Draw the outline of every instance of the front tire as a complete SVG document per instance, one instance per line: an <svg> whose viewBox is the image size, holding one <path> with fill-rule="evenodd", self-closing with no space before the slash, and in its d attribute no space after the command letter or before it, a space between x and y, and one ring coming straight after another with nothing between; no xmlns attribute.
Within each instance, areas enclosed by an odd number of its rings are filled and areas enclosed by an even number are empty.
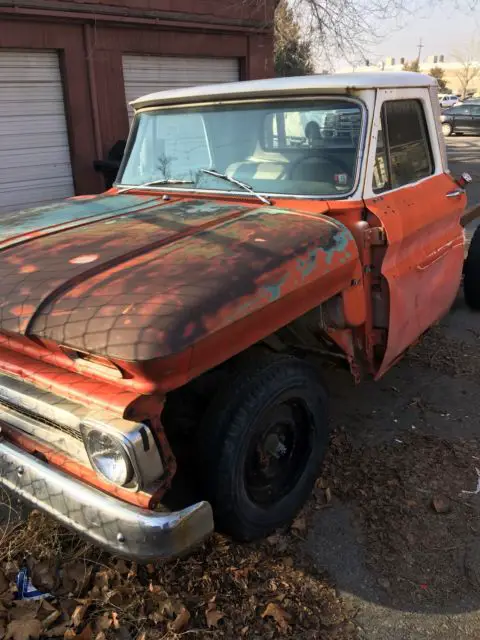
<svg viewBox="0 0 480 640"><path fill-rule="evenodd" d="M247 541L267 536L277 529L290 523L307 499L319 474L328 442L327 397L316 371L307 364L295 358L266 353L258 359L247 360L217 394L203 419L199 434L200 466L204 497L212 503L216 528L238 540Z"/></svg>
<svg viewBox="0 0 480 640"><path fill-rule="evenodd" d="M464 267L464 279L463 283L465 300L467 304L472 310L480 311L480 227L477 227L473 235Z"/></svg>
<svg viewBox="0 0 480 640"><path fill-rule="evenodd" d="M451 123L446 122L442 124L442 131L444 136L447 137L452 136L453 132L453 127Z"/></svg>

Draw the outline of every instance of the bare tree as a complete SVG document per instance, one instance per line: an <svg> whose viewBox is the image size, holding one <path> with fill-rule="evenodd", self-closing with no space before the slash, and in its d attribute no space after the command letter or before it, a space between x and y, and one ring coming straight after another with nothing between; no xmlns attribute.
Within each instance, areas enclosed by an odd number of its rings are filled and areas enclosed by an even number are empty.
<svg viewBox="0 0 480 640"><path fill-rule="evenodd" d="M480 76L480 45L472 39L471 43L463 50L456 51L451 55L460 63L461 67L456 76L460 84L460 88L461 98L463 99L467 96L473 80Z"/></svg>
<svg viewBox="0 0 480 640"><path fill-rule="evenodd" d="M331 66L339 59L345 59L353 64L366 59L372 46L384 38L395 24L402 27L403 21L414 16L419 10L440 5L451 7L453 3L460 10L473 12L480 4L480 0L288 0L288 4L293 11L305 37L316 56ZM235 4L242 3L246 10L256 5L264 5L271 0L229 0Z"/></svg>
<svg viewBox="0 0 480 640"><path fill-rule="evenodd" d="M387 19L391 21L398 21L407 14L414 11L421 0L291 0L292 5L318 56L331 66L337 59L345 59L354 63L366 58L369 52L370 47L380 40L385 34L382 30L382 25Z"/></svg>

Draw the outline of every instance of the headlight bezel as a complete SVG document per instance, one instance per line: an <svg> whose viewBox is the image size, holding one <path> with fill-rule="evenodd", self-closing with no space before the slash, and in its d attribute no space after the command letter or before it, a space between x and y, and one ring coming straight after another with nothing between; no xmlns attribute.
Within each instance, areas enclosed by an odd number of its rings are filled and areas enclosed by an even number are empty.
<svg viewBox="0 0 480 640"><path fill-rule="evenodd" d="M87 455L93 470L97 473L99 477L113 486L121 488L126 490L137 491L141 488L142 482L142 477L133 446L128 436L111 427L107 424L101 423L94 421L84 421L81 425L81 429L83 441ZM132 469L132 475L129 481L123 485L115 482L110 479L100 471L92 458L91 452L88 446L88 440L93 432L110 437L116 443L129 463Z"/></svg>
<svg viewBox="0 0 480 640"><path fill-rule="evenodd" d="M106 482L115 487L124 489L128 491L136 492L146 489L159 481L166 471L163 455L155 434L148 422L130 423L131 427L127 429L121 429L115 424L93 418L85 418L80 425L84 447L93 470ZM133 479L126 485L121 485L113 482L97 469L91 458L87 444L88 440L88 435L92 430L109 435L123 449L133 469Z"/></svg>
<svg viewBox="0 0 480 640"><path fill-rule="evenodd" d="M84 440L85 449L92 467L98 475L113 485L124 488L137 484L135 481L135 472L130 455L120 439L114 437L103 430L92 428L85 433ZM111 453L111 460L114 455L123 460L125 470L122 479L115 480L106 473L99 462L99 451L94 448L96 446L102 446L101 439L110 441L105 446ZM107 454L104 454L106 459L108 458ZM95 438L97 442L92 441Z"/></svg>

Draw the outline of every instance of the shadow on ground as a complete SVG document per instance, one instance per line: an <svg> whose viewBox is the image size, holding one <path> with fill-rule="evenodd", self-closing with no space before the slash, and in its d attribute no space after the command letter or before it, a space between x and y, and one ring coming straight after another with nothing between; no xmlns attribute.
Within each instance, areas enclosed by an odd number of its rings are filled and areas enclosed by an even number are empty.
<svg viewBox="0 0 480 640"><path fill-rule="evenodd" d="M370 639L480 638L480 494L475 496L480 458L478 418L480 411L480 315L469 312L460 296L451 313L440 326L433 328L408 356L378 383L367 383L355 388L346 373L327 371L335 430L323 480L332 490L333 498L330 505L314 516L314 526L304 547L315 566L326 569L349 605L353 608L360 636Z"/></svg>

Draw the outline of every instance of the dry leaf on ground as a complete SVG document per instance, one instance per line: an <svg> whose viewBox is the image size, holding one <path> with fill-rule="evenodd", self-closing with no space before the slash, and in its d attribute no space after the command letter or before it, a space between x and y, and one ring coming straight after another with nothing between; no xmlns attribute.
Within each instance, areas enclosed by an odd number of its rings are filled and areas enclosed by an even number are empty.
<svg viewBox="0 0 480 640"><path fill-rule="evenodd" d="M184 630L188 623L190 619L190 614L188 610L184 606L174 621L170 623L169 628L175 633L179 633Z"/></svg>
<svg viewBox="0 0 480 640"><path fill-rule="evenodd" d="M71 622L74 628L76 628L80 626L91 603L86 604L78 605L75 609L73 613L71 618Z"/></svg>
<svg viewBox="0 0 480 640"><path fill-rule="evenodd" d="M68 628L68 627L67 623L64 623L57 625L48 630L48 634L49 638L55 638L59 637L64 638L64 636Z"/></svg>
<svg viewBox="0 0 480 640"><path fill-rule="evenodd" d="M445 496L439 495L435 495L432 500L432 507L437 513L442 514L449 513L451 510L451 502Z"/></svg>
<svg viewBox="0 0 480 640"><path fill-rule="evenodd" d="M208 604L207 611L206 609L205 615L208 628L216 627L221 619L224 618L224 613L218 610L217 609L215 601L212 599Z"/></svg>
<svg viewBox="0 0 480 640"><path fill-rule="evenodd" d="M33 602L25 600L15 601L12 606L9 610L10 620L28 620L37 618L37 614L39 607L38 602Z"/></svg>
<svg viewBox="0 0 480 640"><path fill-rule="evenodd" d="M72 629L68 629L65 633L64 640L92 640L93 634L92 628L89 623L78 635Z"/></svg>
<svg viewBox="0 0 480 640"><path fill-rule="evenodd" d="M272 617L278 625L281 630L287 630L291 621L291 615L274 602L270 602L262 614L262 618L268 617Z"/></svg>
<svg viewBox="0 0 480 640"><path fill-rule="evenodd" d="M270 600L287 609L292 620L287 631L300 640L312 637L323 624L329 624L332 616L343 619L345 613L331 586L309 566L307 573L298 537L285 534L274 536L271 541L239 546L217 535L180 561L145 567L99 554L98 550L87 546L52 521L41 517L42 536L37 536L33 542L30 533L33 525L26 523L21 543L8 562L0 563L0 568L11 583L14 579L13 568L21 566L27 556L44 560L53 549L57 554L59 567L58 589L54 594L59 601L23 602L0 596L0 622L32 618L45 623L41 640L101 640L133 640L141 630L146 632L146 639L172 638L193 631L200 637L219 634L226 640L238 640L243 637L276 638L290 618L259 615ZM282 602L272 596L272 585L289 599ZM352 640L352 634L337 635L334 640ZM222 594L221 604L216 602L212 594ZM16 545L19 537L16 528L14 538ZM71 622L72 615L78 625L74 628ZM302 514L309 522L309 511Z"/></svg>
<svg viewBox="0 0 480 640"><path fill-rule="evenodd" d="M113 623L109 613L104 613L104 614L97 618L95 622L96 630L100 632L100 631L104 631L112 627Z"/></svg>
<svg viewBox="0 0 480 640"><path fill-rule="evenodd" d="M49 593L55 589L57 583L57 579L55 561L49 560L39 562L35 563L31 571L31 576L32 584L38 589L45 592L49 592Z"/></svg>
<svg viewBox="0 0 480 640"><path fill-rule="evenodd" d="M296 518L293 522L291 526L292 529L298 531L298 532L302 532L306 531L307 527L307 524L305 516L301 515Z"/></svg>
<svg viewBox="0 0 480 640"><path fill-rule="evenodd" d="M56 610L53 610L43 621L43 625L44 629L48 629L53 623L57 621L60 616L62 615L60 611Z"/></svg>
<svg viewBox="0 0 480 640"><path fill-rule="evenodd" d="M42 632L42 623L38 620L32 619L30 620L14 620L9 623L6 631L5 640L38 640Z"/></svg>
<svg viewBox="0 0 480 640"><path fill-rule="evenodd" d="M115 566L115 570L122 576L127 575L131 573L131 569L127 565L126 561L122 559L118 559L116 562Z"/></svg>
<svg viewBox="0 0 480 640"><path fill-rule="evenodd" d="M0 594L4 593L4 592L9 590L10 586L10 583L5 574L3 571L0 571Z"/></svg>

